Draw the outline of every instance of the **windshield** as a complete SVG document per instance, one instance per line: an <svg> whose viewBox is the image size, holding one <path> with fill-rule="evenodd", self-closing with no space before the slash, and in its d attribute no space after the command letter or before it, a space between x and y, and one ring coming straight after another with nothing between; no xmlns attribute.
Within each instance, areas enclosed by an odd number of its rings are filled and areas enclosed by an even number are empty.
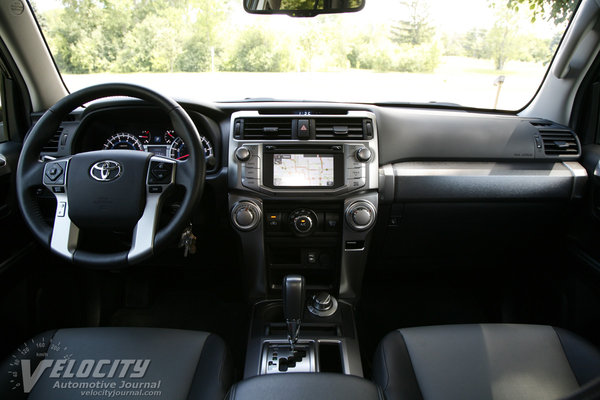
<svg viewBox="0 0 600 400"><path fill-rule="evenodd" d="M380 103L448 103L468 107L514 110L520 109L530 101L542 80L577 2L573 0L369 0L360 12L295 19L284 15L254 15L246 13L240 0L36 0L31 3L66 85L71 91L101 82L126 82L142 84L174 97L213 101L236 101L246 99L307 100Z"/></svg>

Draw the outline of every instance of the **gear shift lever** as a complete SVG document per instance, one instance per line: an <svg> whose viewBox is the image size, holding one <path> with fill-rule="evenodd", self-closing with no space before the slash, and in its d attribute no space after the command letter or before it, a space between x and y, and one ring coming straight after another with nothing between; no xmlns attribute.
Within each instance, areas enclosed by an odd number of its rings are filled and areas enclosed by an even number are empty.
<svg viewBox="0 0 600 400"><path fill-rule="evenodd" d="M303 276L299 275L286 275L283 280L282 286L284 315L288 332L288 338L292 351L293 351L298 338L305 301L305 280Z"/></svg>

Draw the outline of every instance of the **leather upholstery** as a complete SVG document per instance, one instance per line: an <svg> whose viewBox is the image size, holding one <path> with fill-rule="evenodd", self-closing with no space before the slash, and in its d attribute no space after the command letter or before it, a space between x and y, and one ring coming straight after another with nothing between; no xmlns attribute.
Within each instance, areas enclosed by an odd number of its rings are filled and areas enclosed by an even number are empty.
<svg viewBox="0 0 600 400"><path fill-rule="evenodd" d="M153 328L81 328L77 329L62 329L39 335L35 338L45 337L46 343L50 340L58 346L56 351L49 350L46 359L61 359L65 358L78 361L76 366L80 366L84 360L91 360L97 364L99 360L109 360L99 371L108 375L114 360L151 360L143 376L134 376L134 363L130 366L124 377L118 377L123 368L121 363L113 377L93 378L91 374L87 377L59 378L51 377L52 368L46 369L27 397L22 390L13 390L7 395L0 393L0 398L56 399L109 398L108 394L83 395L80 389L56 388L56 384L72 382L79 384L99 381L106 385L115 382L117 390L124 390L128 388L119 389L124 381L131 383L160 382L159 388L146 388L142 386L142 390L158 391L161 393L150 395L131 392L114 398L141 399L223 399L232 382L230 361L223 340L216 335L204 332Z"/></svg>
<svg viewBox="0 0 600 400"><path fill-rule="evenodd" d="M383 389L388 400L401 399L405 400L418 399L432 400L473 399L513 400L524 399L556 399L569 396L594 378L600 376L600 352L572 333L547 326L501 324L484 324L480 325L459 325L409 328L392 332L383 339L376 352L374 362L374 379Z"/></svg>
<svg viewBox="0 0 600 400"><path fill-rule="evenodd" d="M331 373L289 373L285 374L263 375L247 379L233 386L228 395L227 400L358 400L384 400L383 394L380 389L371 382L367 380L353 376Z"/></svg>

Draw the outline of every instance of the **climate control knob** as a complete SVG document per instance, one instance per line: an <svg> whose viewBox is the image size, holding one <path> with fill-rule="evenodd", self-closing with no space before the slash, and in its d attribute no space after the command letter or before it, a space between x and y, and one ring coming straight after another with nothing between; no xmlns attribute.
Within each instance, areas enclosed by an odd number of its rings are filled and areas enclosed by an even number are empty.
<svg viewBox="0 0 600 400"><path fill-rule="evenodd" d="M235 156L237 160L241 162L245 162L249 160L251 156L250 150L246 147L240 147L235 150Z"/></svg>
<svg viewBox="0 0 600 400"><path fill-rule="evenodd" d="M231 212L231 216L232 222L237 229L244 231L248 231L254 229L258 225L261 220L261 211L258 205L253 202L249 201L243 201L236 203Z"/></svg>
<svg viewBox="0 0 600 400"><path fill-rule="evenodd" d="M356 159L360 162L368 162L371 158L372 157L372 153L370 149L366 147L361 147L356 151L355 155Z"/></svg>
<svg viewBox="0 0 600 400"><path fill-rule="evenodd" d="M358 201L349 205L346 209L345 215L347 224L353 229L357 231L363 231L372 227L376 219L376 210L372 203L365 201Z"/></svg>
<svg viewBox="0 0 600 400"><path fill-rule="evenodd" d="M317 216L314 211L305 209L300 209L292 212L289 217L289 220L292 231L298 236L308 236L316 229L318 221Z"/></svg>

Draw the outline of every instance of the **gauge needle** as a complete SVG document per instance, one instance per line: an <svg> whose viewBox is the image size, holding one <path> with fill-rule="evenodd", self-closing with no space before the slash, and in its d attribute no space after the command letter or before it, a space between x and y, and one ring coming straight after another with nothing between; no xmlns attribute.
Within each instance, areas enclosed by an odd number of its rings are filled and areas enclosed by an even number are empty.
<svg viewBox="0 0 600 400"><path fill-rule="evenodd" d="M185 155L184 155L177 158L175 159L178 160L184 159L190 156L189 155L189 154Z"/></svg>

